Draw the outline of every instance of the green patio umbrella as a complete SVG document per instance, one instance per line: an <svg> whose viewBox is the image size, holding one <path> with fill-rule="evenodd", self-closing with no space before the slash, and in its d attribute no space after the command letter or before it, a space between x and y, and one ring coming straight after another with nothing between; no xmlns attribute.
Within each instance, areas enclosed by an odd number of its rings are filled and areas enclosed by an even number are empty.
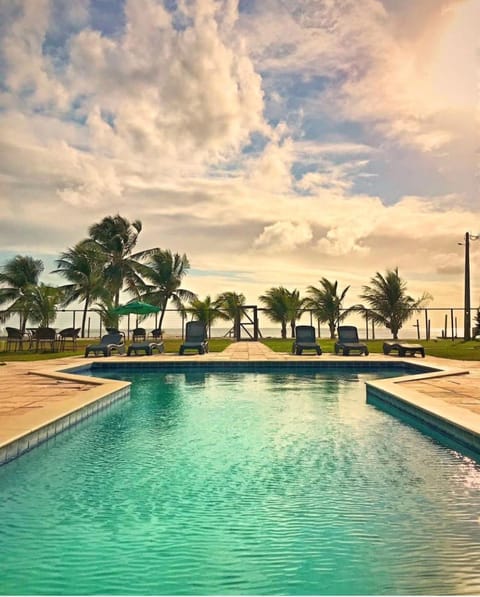
<svg viewBox="0 0 480 597"><path fill-rule="evenodd" d="M113 311L118 315L126 315L130 314L145 315L161 312L161 308L150 304L138 301L134 301L118 307Z"/></svg>

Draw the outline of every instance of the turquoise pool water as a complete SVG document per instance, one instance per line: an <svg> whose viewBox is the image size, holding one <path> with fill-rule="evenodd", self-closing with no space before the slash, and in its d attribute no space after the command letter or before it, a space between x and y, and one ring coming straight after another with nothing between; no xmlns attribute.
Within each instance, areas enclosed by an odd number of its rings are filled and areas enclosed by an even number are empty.
<svg viewBox="0 0 480 597"><path fill-rule="evenodd" d="M107 376L134 380L131 400L115 406L0 469L0 593L5 594L292 594L463 594L480 592L480 466L365 402L364 380L379 377L376 373L323 372L205 373L199 371L111 373Z"/></svg>

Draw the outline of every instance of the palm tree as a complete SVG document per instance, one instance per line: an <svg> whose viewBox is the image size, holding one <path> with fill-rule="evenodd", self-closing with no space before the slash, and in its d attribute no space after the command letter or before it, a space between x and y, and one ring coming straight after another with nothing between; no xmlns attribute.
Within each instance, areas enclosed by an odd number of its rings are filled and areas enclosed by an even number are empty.
<svg viewBox="0 0 480 597"><path fill-rule="evenodd" d="M20 328L24 333L30 310L30 304L26 295L27 289L38 284L40 275L44 269L43 261L27 256L18 255L8 261L2 266L0 274L0 281L5 287L0 289L0 304L10 302L3 319L6 319L12 312L19 312L20 316Z"/></svg>
<svg viewBox="0 0 480 597"><path fill-rule="evenodd" d="M87 240L79 243L61 254L56 261L57 267L52 273L58 273L71 283L61 286L64 293L63 305L67 305L75 301L84 301L81 329L81 336L85 338L85 329L88 310L92 302L101 297L104 293L103 271L106 263L103 252L95 245Z"/></svg>
<svg viewBox="0 0 480 597"><path fill-rule="evenodd" d="M33 323L37 324L41 327L47 327L52 324L56 317L57 309L57 305L62 301L62 289L41 283L35 286L31 285L26 290L26 295L29 308L29 318Z"/></svg>
<svg viewBox="0 0 480 597"><path fill-rule="evenodd" d="M243 306L245 305L246 299L242 293L237 293L233 291L228 291L218 295L215 302L219 309L221 309L224 314L224 318L233 321L233 326L234 336L236 340L240 340L241 335L240 332L241 321L243 314Z"/></svg>
<svg viewBox="0 0 480 597"><path fill-rule="evenodd" d="M169 250L157 249L149 255L149 261L138 268L144 279L142 286L143 291L142 298L148 302L161 307L160 316L158 326L161 330L167 306L169 300L172 300L179 310L183 310L183 302L196 300L197 296L194 292L180 287L182 280L189 270L190 266L187 256L184 254L173 253Z"/></svg>
<svg viewBox="0 0 480 597"><path fill-rule="evenodd" d="M116 216L107 216L100 222L93 225L89 228L90 241L104 254L105 260L104 273L107 288L111 291L114 301L114 306L118 307L120 300L120 292L125 284L128 291L139 297L139 288L142 284L142 280L138 273L140 264L138 260L143 260L156 249L153 249L132 253L137 243L139 235L142 229L141 221L137 220L130 223L129 220L117 214Z"/></svg>
<svg viewBox="0 0 480 597"><path fill-rule="evenodd" d="M305 302L305 306L310 309L319 321L327 323L329 328L331 340L335 338L335 332L338 324L346 318L353 308L342 310L342 305L350 286L348 286L339 294L338 281L332 282L323 276L320 280L320 287L309 286L307 290L308 297Z"/></svg>
<svg viewBox="0 0 480 597"><path fill-rule="evenodd" d="M476 312L474 322L476 330L475 337L476 339L476 336L480 335L480 307L478 307Z"/></svg>
<svg viewBox="0 0 480 597"><path fill-rule="evenodd" d="M215 320L220 319L225 319L225 314L220 310L216 301L212 301L211 297L208 294L204 300L196 298L190 301L190 306L185 309L186 312L191 314L195 319L204 323L208 327L210 337L210 333L211 327Z"/></svg>
<svg viewBox="0 0 480 597"><path fill-rule="evenodd" d="M289 295L289 317L291 329L291 337L294 338L295 334L296 321L299 316L304 312L304 307L306 302L306 298L301 298L299 291L296 289L292 291L287 291Z"/></svg>
<svg viewBox="0 0 480 597"><path fill-rule="evenodd" d="M265 294L259 297L260 301L264 304L267 317L273 321L281 324L281 337L286 340L287 334L287 324L290 323L292 332L292 338L295 334L295 326L297 318L301 313L304 300L300 298L299 291L295 290L291 291L281 286L279 287L273 287L267 290Z"/></svg>
<svg viewBox="0 0 480 597"><path fill-rule="evenodd" d="M100 301L96 303L96 308L92 310L98 314L105 328L114 328L118 329L118 323L119 317L115 310L116 308L114 303L111 297L107 293L102 297L101 297Z"/></svg>
<svg viewBox="0 0 480 597"><path fill-rule="evenodd" d="M368 303L370 310L369 315L374 322L384 326L391 331L394 339L398 339L398 333L404 322L408 320L413 312L419 310L426 302L432 298L428 293L424 293L421 298L415 299L406 294L406 282L400 278L397 267L395 270L387 270L385 276L378 272L370 279L370 286L363 286L363 293L359 296Z"/></svg>

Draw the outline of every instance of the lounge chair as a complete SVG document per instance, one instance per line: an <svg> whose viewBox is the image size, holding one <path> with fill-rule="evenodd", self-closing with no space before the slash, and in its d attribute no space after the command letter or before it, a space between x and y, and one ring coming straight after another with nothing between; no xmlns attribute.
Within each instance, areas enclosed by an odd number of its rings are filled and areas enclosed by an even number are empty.
<svg viewBox="0 0 480 597"><path fill-rule="evenodd" d="M106 357L111 355L113 351L117 351L120 354L125 354L125 347L124 338L121 333L110 333L103 336L99 344L93 345L88 345L85 350L85 356L86 358L91 351L96 355L102 353Z"/></svg>
<svg viewBox="0 0 480 597"><path fill-rule="evenodd" d="M343 356L349 356L352 351L357 351L361 354L369 355L369 351L367 345L359 341L358 332L357 328L354 326L338 326L338 333L339 337L335 345L335 354L339 354L342 351Z"/></svg>
<svg viewBox="0 0 480 597"><path fill-rule="evenodd" d="M154 350L157 350L159 354L164 352L164 346L163 342L157 342L145 341L147 342L136 343L132 343L128 348L127 352L127 356L131 356L132 351L136 357L140 351L140 353L144 352L146 355L151 356Z"/></svg>
<svg viewBox="0 0 480 597"><path fill-rule="evenodd" d="M395 342L384 342L383 347L383 352L386 356L392 353L392 351L397 353L401 357L410 356L414 357L417 352L422 356L420 357L425 357L425 351L424 347L420 344L414 344Z"/></svg>
<svg viewBox="0 0 480 597"><path fill-rule="evenodd" d="M191 321L186 324L186 335L184 343L180 346L179 353L182 356L186 350L198 350L198 354L204 354L208 352L208 343L206 327L204 323L199 321Z"/></svg>
<svg viewBox="0 0 480 597"><path fill-rule="evenodd" d="M315 350L317 355L322 355L322 348L316 343L315 329L313 326L305 325L300 325L295 327L295 339L292 346L292 353L296 355L302 355L303 350Z"/></svg>

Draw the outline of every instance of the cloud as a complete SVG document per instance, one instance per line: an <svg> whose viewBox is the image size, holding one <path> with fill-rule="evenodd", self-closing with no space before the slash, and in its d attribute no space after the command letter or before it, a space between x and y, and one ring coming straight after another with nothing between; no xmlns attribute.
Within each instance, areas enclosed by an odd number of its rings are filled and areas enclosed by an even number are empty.
<svg viewBox="0 0 480 597"><path fill-rule="evenodd" d="M126 2L126 26L124 35L118 40L106 39L97 32L84 30L71 41L71 79L77 81L76 93L92 97L86 104L86 110L104 112L113 124L110 130L112 137L119 136L115 146L132 149L139 154L151 156L160 153L178 158L201 159L217 159L241 148L255 131L269 132L263 118L263 96L261 81L240 41L233 38L228 39L217 19L219 8L212 0L200 0L193 4L189 14L191 25L182 30L176 29L171 16L163 7L150 0ZM224 27L232 27L229 21Z"/></svg>
<svg viewBox="0 0 480 597"><path fill-rule="evenodd" d="M310 226L304 222L297 223L289 221L281 221L265 227L259 237L254 240L254 247L258 249L265 249L269 251L275 251L292 250L310 242L312 238L312 232Z"/></svg>
<svg viewBox="0 0 480 597"><path fill-rule="evenodd" d="M458 254L452 253L445 253L434 256L433 261L436 267L436 271L440 274L452 275L455 274L462 274L464 270L464 264L458 260Z"/></svg>
<svg viewBox="0 0 480 597"><path fill-rule="evenodd" d="M419 294L427 288L440 297L461 303L463 254L457 243L478 218L476 135L468 85L476 8L472 0L422 2L418 25L412 12L418 2L296 0L288 3L275 0L247 3L206 0L172 3L127 0L124 14L108 13L109 26L100 30L102 3L24 2L0 2L1 68L5 85L0 94L0 229L3 245L11 250L56 254L85 236L89 225L114 212L143 221L142 249L158 245L189 254L193 267L243 273L241 277L203 277L199 287L213 294L212 285L230 283L254 300L268 285L307 286L324 275L352 286L352 296L374 272L397 266L413 279ZM472 294L480 294L476 273L480 251L472 244ZM458 48L462 27L468 48Z"/></svg>
<svg viewBox="0 0 480 597"><path fill-rule="evenodd" d="M291 187L293 179L291 170L293 159L293 144L291 139L286 139L278 143L273 141L267 145L259 156L249 162L249 167L247 175L248 179L248 183L252 188L253 192L264 191L281 193L288 192Z"/></svg>
<svg viewBox="0 0 480 597"><path fill-rule="evenodd" d="M323 113L326 117L368 123L381 135L395 142L414 145L425 151L435 150L448 143L453 133L444 118L446 112L458 106L458 95L463 96L463 104L472 107L477 100L475 48L477 44L475 24L480 16L480 5L474 0L423 2L420 10L417 2L394 3L387 8L378 0L328 2L320 0L281 4L270 0L256 6L253 16L245 14L242 23L244 34L248 37L252 52L260 68L271 72L269 83L272 96L278 98L278 89L284 85L284 72L301 77L303 86L320 78L323 84L318 87L317 97L310 96L304 107L308 114ZM269 18L275 10L276 19Z"/></svg>
<svg viewBox="0 0 480 597"><path fill-rule="evenodd" d="M40 107L66 109L70 98L68 90L56 75L54 66L48 56L43 53L43 47L48 29L50 12L50 2L46 0L39 0L35 2L25 0L12 3L20 13L19 17L15 19L15 13L9 15L11 21L3 37L1 46L7 69L5 83L18 97L28 105L36 108Z"/></svg>

